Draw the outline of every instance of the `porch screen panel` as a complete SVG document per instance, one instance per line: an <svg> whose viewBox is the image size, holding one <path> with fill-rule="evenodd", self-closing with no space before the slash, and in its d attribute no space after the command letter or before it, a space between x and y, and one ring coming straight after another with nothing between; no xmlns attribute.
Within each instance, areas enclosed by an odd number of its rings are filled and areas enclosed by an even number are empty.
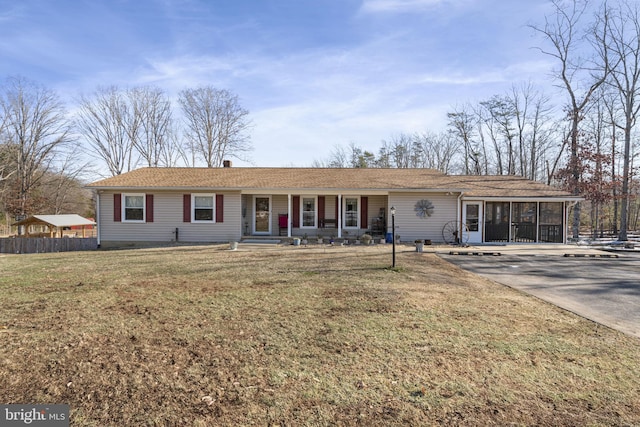
<svg viewBox="0 0 640 427"><path fill-rule="evenodd" d="M536 242L537 222L537 202L517 202L512 204L512 239L516 242Z"/></svg>
<svg viewBox="0 0 640 427"><path fill-rule="evenodd" d="M559 243L563 242L563 202L540 202L539 240L542 242Z"/></svg>
<svg viewBox="0 0 640 427"><path fill-rule="evenodd" d="M509 240L510 211L509 206L509 202L486 202L485 223L485 241L500 241L505 242Z"/></svg>

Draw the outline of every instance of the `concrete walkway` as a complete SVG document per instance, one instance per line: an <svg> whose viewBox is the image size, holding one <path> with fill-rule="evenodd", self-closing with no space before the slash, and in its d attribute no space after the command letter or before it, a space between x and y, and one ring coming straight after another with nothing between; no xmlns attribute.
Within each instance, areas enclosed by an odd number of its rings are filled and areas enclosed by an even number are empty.
<svg viewBox="0 0 640 427"><path fill-rule="evenodd" d="M571 245L511 245L509 246L477 246L465 248L442 248L432 250L443 258L469 271L530 294L586 318L633 336L640 337L640 252L605 252L594 248Z"/></svg>

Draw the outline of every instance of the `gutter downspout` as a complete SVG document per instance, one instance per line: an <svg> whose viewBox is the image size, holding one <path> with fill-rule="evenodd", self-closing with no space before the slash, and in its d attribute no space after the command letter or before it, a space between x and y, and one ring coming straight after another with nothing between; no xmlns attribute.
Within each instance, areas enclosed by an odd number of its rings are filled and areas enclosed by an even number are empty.
<svg viewBox="0 0 640 427"><path fill-rule="evenodd" d="M461 191L457 199L457 208L456 206L457 212L456 216L457 215L459 235L457 237L461 243L463 238L462 233L463 228L462 227L462 216L461 200L465 192Z"/></svg>
<svg viewBox="0 0 640 427"><path fill-rule="evenodd" d="M100 248L101 242L101 228L100 207L100 191L97 191L96 194L96 229L97 247Z"/></svg>

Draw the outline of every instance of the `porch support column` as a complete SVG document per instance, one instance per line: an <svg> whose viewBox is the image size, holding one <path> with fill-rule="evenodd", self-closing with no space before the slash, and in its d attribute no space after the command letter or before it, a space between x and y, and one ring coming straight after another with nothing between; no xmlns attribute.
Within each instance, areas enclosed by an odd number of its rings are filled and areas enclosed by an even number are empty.
<svg viewBox="0 0 640 427"><path fill-rule="evenodd" d="M337 195L337 199L338 207L337 205L338 218L336 218L337 222L337 237L340 238L342 237L341 232L342 234L342 220L341 222L342 216L342 196L343 195L339 194Z"/></svg>
<svg viewBox="0 0 640 427"><path fill-rule="evenodd" d="M287 194L287 237L291 238L292 232L292 196L289 192L289 194Z"/></svg>
<svg viewBox="0 0 640 427"><path fill-rule="evenodd" d="M540 201L537 201L536 204L536 235L535 242L538 243L540 242Z"/></svg>

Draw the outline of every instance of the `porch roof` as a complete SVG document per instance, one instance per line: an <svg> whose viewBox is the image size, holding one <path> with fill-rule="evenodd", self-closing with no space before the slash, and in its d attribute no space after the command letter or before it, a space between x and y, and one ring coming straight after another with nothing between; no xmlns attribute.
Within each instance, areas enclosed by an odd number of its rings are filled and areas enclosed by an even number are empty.
<svg viewBox="0 0 640 427"><path fill-rule="evenodd" d="M465 196L488 197L529 197L573 199L571 195L565 191L523 178L512 176L485 176L447 175L434 169L330 168L252 168L233 167L231 168L143 168L92 183L87 187L98 190L137 191L151 190L210 191L228 190L265 192L270 190L275 192L330 191L347 191L351 190L375 192L386 191L439 191L457 193L463 192Z"/></svg>
<svg viewBox="0 0 640 427"><path fill-rule="evenodd" d="M484 198L560 198L566 200L583 200L583 198L572 195L566 191L559 188L550 186L540 182L527 179L523 177L515 176L506 176L502 175L484 176L454 175L447 177L451 185L461 188L465 188L464 194L465 198L473 197Z"/></svg>

